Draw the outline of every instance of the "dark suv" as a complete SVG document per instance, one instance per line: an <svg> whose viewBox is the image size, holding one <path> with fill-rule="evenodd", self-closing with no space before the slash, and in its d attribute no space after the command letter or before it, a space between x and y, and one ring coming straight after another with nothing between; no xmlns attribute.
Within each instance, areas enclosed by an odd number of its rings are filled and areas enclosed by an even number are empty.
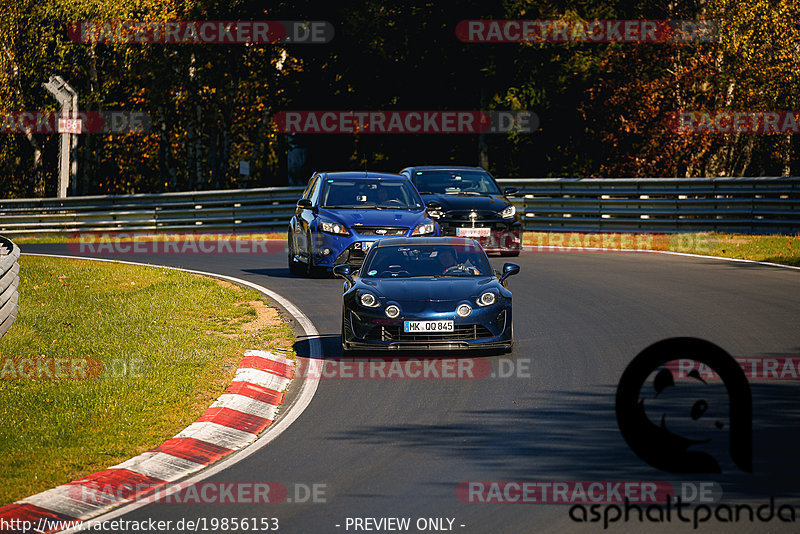
<svg viewBox="0 0 800 534"><path fill-rule="evenodd" d="M417 166L404 169L399 173L412 181L428 206L428 214L440 224L442 235L474 238L490 253L499 253L505 256L518 256L522 245L522 222L513 205L507 197L512 197L519 191L514 187L507 187L502 190L490 173L480 167L444 166Z"/></svg>

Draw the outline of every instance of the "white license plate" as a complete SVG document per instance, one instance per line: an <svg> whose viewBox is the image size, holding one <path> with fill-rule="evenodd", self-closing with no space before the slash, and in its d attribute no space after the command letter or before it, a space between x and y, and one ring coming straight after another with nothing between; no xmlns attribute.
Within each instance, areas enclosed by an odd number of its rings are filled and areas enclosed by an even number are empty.
<svg viewBox="0 0 800 534"><path fill-rule="evenodd" d="M359 244L362 251L367 252L370 248L372 246L373 242L359 242L361 243L356 243L356 248L359 248Z"/></svg>
<svg viewBox="0 0 800 534"><path fill-rule="evenodd" d="M488 237L490 234L490 228L456 228L456 236L463 237Z"/></svg>
<svg viewBox="0 0 800 534"><path fill-rule="evenodd" d="M440 320L436 321L404 321L404 332L408 333L423 332L452 332L454 329L454 321L450 320Z"/></svg>

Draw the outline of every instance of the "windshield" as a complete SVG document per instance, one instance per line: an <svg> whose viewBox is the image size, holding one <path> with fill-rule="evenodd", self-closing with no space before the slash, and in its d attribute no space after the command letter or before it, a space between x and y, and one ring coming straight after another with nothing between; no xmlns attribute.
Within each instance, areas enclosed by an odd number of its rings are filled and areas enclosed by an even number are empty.
<svg viewBox="0 0 800 534"><path fill-rule="evenodd" d="M489 276L493 274L486 255L480 247L468 242L467 244L415 245L383 246L376 248L371 256L360 271L365 278L396 278L441 276L448 277L464 277Z"/></svg>
<svg viewBox="0 0 800 534"><path fill-rule="evenodd" d="M484 171L476 170L438 170L434 171L415 171L413 180L418 190L423 194L501 194L499 188L489 174Z"/></svg>
<svg viewBox="0 0 800 534"><path fill-rule="evenodd" d="M411 183L406 180L371 180L365 179L353 180L329 178L325 180L321 204L325 208L376 209L396 209L417 210L423 208L421 199Z"/></svg>

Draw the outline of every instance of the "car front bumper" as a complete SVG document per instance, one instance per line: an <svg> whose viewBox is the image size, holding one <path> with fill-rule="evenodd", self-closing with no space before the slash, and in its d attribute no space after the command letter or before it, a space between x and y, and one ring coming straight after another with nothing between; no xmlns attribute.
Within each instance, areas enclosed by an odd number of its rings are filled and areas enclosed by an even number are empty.
<svg viewBox="0 0 800 534"><path fill-rule="evenodd" d="M438 220L443 236L470 237L478 241L487 253L510 252L519 252L522 248L522 224L518 220L498 219L480 219L474 225L469 221L454 219L444 218ZM460 234L459 229L484 231L488 230L489 236L478 236L474 234Z"/></svg>
<svg viewBox="0 0 800 534"><path fill-rule="evenodd" d="M347 236L335 235L317 231L313 240L312 249L314 256L314 263L316 267L332 268L336 265L347 264L355 268L360 268L370 246L377 240L388 237L418 237L410 235L414 228L410 228L404 234L380 235L365 235L352 232ZM438 225L435 225L435 232L419 237L437 237L441 235Z"/></svg>
<svg viewBox="0 0 800 534"><path fill-rule="evenodd" d="M350 350L426 350L511 349L513 344L511 307L510 302L481 308L474 308L469 317L459 317L453 311L433 313L429 312L412 314L406 313L395 319L390 319L385 316L382 308L374 311L361 308L357 310L346 309L343 324L343 348ZM417 321L454 320L454 328L453 332L426 332L410 333L404 332L404 321Z"/></svg>

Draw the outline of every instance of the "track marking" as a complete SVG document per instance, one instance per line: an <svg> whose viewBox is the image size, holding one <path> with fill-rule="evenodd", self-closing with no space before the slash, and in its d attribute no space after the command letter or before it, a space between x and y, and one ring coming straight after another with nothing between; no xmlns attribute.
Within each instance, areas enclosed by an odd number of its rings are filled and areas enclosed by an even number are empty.
<svg viewBox="0 0 800 534"><path fill-rule="evenodd" d="M258 284L228 275L169 266L119 260L66 255L33 253L23 253L23 255L76 259L152 267L175 270L226 280L257 290L284 308L297 322L303 330L310 346L310 356L308 360L309 374L302 382L296 399L288 407L286 412L278 422L271 425L250 445L227 456L200 472L186 478L183 482L187 487L206 479L251 456L280 436L305 410L309 406L318 387L323 353L318 331L308 317L293 303L279 294ZM135 501L92 518L96 522L106 521L133 511L151 503L142 501ZM269 378L270 373L254 369L247 369L270 383L279 378L275 375ZM82 531L78 525L60 532L70 533Z"/></svg>

